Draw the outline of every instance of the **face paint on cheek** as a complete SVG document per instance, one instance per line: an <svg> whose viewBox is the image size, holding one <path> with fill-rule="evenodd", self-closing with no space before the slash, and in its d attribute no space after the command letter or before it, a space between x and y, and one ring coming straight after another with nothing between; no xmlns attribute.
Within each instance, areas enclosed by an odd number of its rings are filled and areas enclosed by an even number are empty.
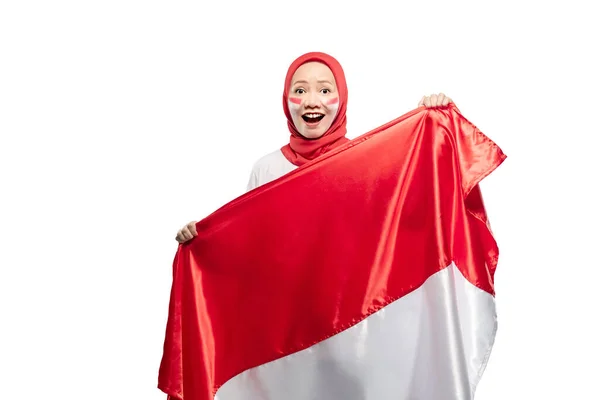
<svg viewBox="0 0 600 400"><path fill-rule="evenodd" d="M291 112L296 112L300 109L301 105L301 99L296 97L288 97L288 106Z"/></svg>
<svg viewBox="0 0 600 400"><path fill-rule="evenodd" d="M339 106L339 98L336 98L338 97L327 100L325 103L326 108L333 112L333 117L334 119L337 114L337 113Z"/></svg>
<svg viewBox="0 0 600 400"><path fill-rule="evenodd" d="M333 98L328 100L327 100L325 104L330 108L333 109L333 108L337 108L339 104L339 98Z"/></svg>

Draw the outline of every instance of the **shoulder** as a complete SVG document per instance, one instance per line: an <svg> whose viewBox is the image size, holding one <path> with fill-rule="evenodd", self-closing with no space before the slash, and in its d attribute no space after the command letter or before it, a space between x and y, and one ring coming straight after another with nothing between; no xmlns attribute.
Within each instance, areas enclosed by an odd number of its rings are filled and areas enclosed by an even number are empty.
<svg viewBox="0 0 600 400"><path fill-rule="evenodd" d="M255 188L278 178L295 169L297 167L289 161L282 153L281 149L277 149L277 150L267 154L256 161L253 166L250 179L248 186L248 190Z"/></svg>
<svg viewBox="0 0 600 400"><path fill-rule="evenodd" d="M255 162L254 167L265 167L274 163L280 162L283 160L287 161L281 150L282 149L278 149L274 151L265 155L260 158Z"/></svg>
<svg viewBox="0 0 600 400"><path fill-rule="evenodd" d="M253 172L265 172L279 170L288 165L292 165L285 157L282 152L280 148L276 150L267 154L260 158L254 163L253 168Z"/></svg>

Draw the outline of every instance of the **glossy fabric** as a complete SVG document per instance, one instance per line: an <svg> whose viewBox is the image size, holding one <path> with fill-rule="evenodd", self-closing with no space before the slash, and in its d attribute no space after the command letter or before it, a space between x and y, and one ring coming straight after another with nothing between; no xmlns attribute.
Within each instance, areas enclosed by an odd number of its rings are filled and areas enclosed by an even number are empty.
<svg viewBox="0 0 600 400"><path fill-rule="evenodd" d="M300 166L337 147L341 146L349 141L346 137L346 113L348 97L348 93L344 71L338 61L328 54L317 52L311 52L298 57L290 66L287 73L284 85L283 100L283 107L288 123L288 128L290 132L290 142L286 145L282 147L281 151L288 160L295 165ZM339 97L339 104L337 114L328 130L320 138L314 139L306 139L297 130L293 122L288 105L289 90L291 85L291 81L295 72L301 65L314 61L319 62L328 66L332 72L335 79Z"/></svg>
<svg viewBox="0 0 600 400"><path fill-rule="evenodd" d="M306 349L247 370L227 381L216 393L215 400L298 400L321 399L346 400L472 400L475 396L476 388L486 366L495 337L496 327L495 298L488 293L477 288L467 281L453 264L431 276L420 287L377 311L353 326Z"/></svg>
<svg viewBox="0 0 600 400"><path fill-rule="evenodd" d="M489 229L478 183L505 159L503 152L452 106L437 110L417 109L344 145L276 180L243 195L197 223L198 236L178 249L173 265L173 281L164 350L159 376L159 388L175 397L185 396L184 400L212 398L220 386L241 372L312 346L356 324L383 307L420 287L428 278L454 262L461 273L472 285L492 295L498 249Z"/></svg>

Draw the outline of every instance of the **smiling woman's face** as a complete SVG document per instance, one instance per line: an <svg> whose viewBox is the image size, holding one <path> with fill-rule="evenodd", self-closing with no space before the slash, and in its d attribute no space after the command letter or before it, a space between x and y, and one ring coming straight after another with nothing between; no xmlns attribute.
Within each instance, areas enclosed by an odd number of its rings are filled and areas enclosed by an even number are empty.
<svg viewBox="0 0 600 400"><path fill-rule="evenodd" d="M293 75L289 92L288 105L295 127L302 136L308 139L316 139L324 135L331 125L338 111L339 97L333 73L326 65L318 62L309 62L300 66Z"/></svg>

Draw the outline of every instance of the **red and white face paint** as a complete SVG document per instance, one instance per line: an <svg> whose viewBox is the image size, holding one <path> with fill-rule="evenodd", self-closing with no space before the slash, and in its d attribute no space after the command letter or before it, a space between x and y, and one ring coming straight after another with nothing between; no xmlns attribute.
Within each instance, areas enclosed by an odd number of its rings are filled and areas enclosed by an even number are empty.
<svg viewBox="0 0 600 400"><path fill-rule="evenodd" d="M339 97L335 79L331 70L324 64L317 62L308 62L299 67L293 75L288 100L288 107L295 127L302 136L308 139L317 139L324 135L332 124L337 114L339 105Z"/></svg>

